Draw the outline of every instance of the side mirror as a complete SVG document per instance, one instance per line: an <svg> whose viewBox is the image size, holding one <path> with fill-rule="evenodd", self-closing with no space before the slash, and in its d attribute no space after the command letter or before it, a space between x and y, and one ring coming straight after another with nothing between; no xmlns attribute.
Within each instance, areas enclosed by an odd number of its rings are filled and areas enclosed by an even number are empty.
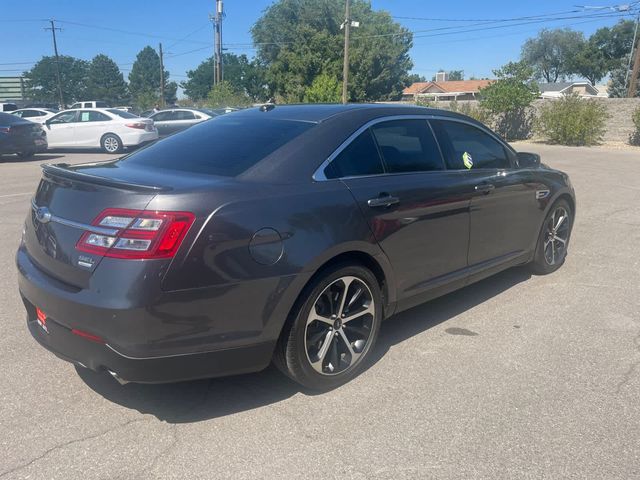
<svg viewBox="0 0 640 480"><path fill-rule="evenodd" d="M520 168L538 168L541 164L541 156L535 153L521 152L517 152L517 157Z"/></svg>

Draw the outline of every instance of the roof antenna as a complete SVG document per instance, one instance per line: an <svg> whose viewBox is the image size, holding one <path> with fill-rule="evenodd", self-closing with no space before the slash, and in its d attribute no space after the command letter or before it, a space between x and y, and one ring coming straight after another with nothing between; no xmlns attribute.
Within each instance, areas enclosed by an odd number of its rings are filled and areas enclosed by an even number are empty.
<svg viewBox="0 0 640 480"><path fill-rule="evenodd" d="M275 101L271 99L269 99L268 102L260 106L259 109L262 112L266 112L270 111L274 109L276 105L275 106Z"/></svg>

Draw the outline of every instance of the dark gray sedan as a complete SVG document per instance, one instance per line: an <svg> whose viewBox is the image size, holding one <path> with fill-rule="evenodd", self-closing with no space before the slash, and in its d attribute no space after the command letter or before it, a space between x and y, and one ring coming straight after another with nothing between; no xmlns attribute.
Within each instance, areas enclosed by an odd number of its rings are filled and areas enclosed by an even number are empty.
<svg viewBox="0 0 640 480"><path fill-rule="evenodd" d="M528 264L540 275L555 271L565 261L575 212L575 196L567 175L542 165L536 154L517 153L482 124L462 115L432 109L376 105L270 106L220 116L117 160L102 163L45 166L17 254L20 293L26 306L28 328L37 341L60 357L90 369L108 371L119 381L164 382L257 371L274 361L282 371L308 388L327 389L344 383L362 371L371 354L383 318L516 265Z"/></svg>
<svg viewBox="0 0 640 480"><path fill-rule="evenodd" d="M211 110L203 109L177 108L173 109L162 110L152 114L148 118L153 120L160 136L167 136L186 129L194 125L219 115Z"/></svg>

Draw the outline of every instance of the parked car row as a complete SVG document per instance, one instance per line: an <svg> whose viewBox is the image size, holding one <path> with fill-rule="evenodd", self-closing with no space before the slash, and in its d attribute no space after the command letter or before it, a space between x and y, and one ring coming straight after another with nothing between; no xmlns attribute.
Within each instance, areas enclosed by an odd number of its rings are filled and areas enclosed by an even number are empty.
<svg viewBox="0 0 640 480"><path fill-rule="evenodd" d="M39 143L27 146L22 142L5 142L2 153L16 153L23 159L48 148L42 145L42 138L49 148L57 149L66 148L100 148L107 153L120 153L124 148L135 147L184 130L194 125L235 110L231 107L218 109L172 108L148 113L148 117L135 115L131 107L101 108L107 103L99 101L76 102L70 108L59 112L55 109L40 107L33 107L11 110L11 117L37 124L38 128L26 130L35 132Z"/></svg>

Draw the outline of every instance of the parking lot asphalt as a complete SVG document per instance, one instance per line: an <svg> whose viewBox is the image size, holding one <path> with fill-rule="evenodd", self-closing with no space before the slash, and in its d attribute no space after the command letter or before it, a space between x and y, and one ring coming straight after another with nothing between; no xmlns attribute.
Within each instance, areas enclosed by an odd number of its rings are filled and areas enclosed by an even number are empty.
<svg viewBox="0 0 640 480"><path fill-rule="evenodd" d="M128 479L397 478L562 478L627 479L640 477L640 149L574 148L519 144L516 149L541 153L545 163L569 172L578 197L577 217L567 263L550 276L532 276L523 268L513 269L404 313L383 324L373 366L352 382L329 393L313 395L303 391L272 368L250 375L169 385L120 385L108 376L77 370L39 347L26 330L23 307L17 292L14 255L32 194L40 176L39 164L46 161L78 162L108 157L97 153L41 155L31 162L0 162L0 479Z"/></svg>

